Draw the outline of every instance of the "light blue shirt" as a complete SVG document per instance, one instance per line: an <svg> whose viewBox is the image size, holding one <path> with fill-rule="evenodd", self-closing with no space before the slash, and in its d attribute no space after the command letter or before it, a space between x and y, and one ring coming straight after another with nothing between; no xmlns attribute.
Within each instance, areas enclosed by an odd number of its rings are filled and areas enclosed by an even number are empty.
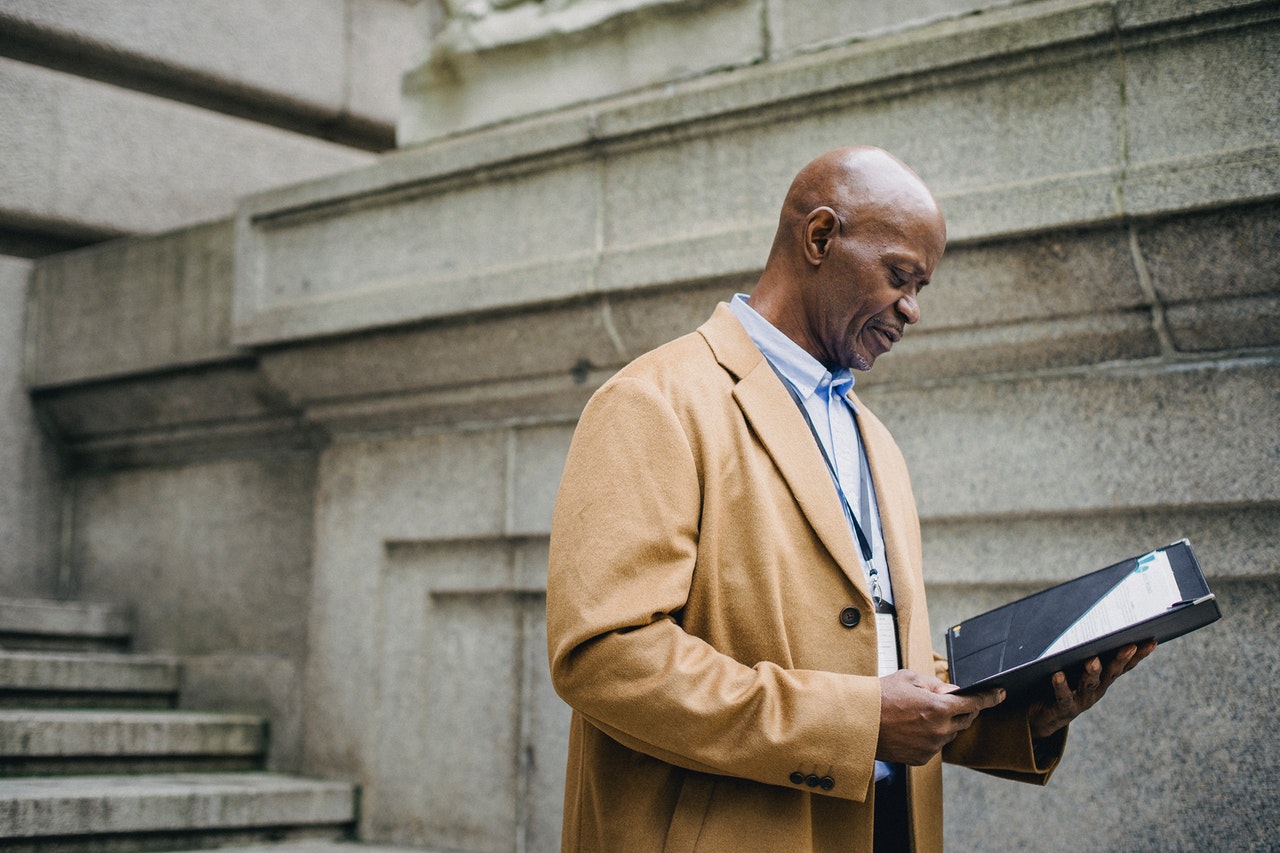
<svg viewBox="0 0 1280 853"><path fill-rule="evenodd" d="M833 374L811 355L748 305L746 294L736 294L729 305L751 339L777 371L795 389L828 456L836 464L839 486L870 542L882 600L892 603L892 587L884 551L883 533L877 504L864 449L856 423L857 408L848 398L854 383L854 376L847 367ZM876 760L874 778L878 783L894 774L894 765ZM851 440L841 443L834 442L833 435L851 436ZM863 571L870 585L870 566L863 563ZM857 551L856 535L851 525L850 530Z"/></svg>
<svg viewBox="0 0 1280 853"><path fill-rule="evenodd" d="M853 389L854 376L847 367L833 374L811 355L748 305L744 294L737 294L730 303L731 308L752 340L772 365L797 391L829 458L835 462L841 488L872 546L872 563L877 571L882 600L893 603L892 587L886 560L881 522L865 453L856 424L856 406L846 397ZM833 439L833 432L851 436L854 447L839 446ZM864 575L869 575L870 566L863 564Z"/></svg>

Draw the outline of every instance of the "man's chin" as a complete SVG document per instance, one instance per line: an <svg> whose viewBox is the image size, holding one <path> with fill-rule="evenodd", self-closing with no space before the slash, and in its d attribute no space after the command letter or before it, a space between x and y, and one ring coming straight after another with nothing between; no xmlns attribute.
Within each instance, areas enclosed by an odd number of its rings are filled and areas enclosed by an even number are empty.
<svg viewBox="0 0 1280 853"><path fill-rule="evenodd" d="M854 352L851 357L849 367L852 370L866 372L871 370L876 360L876 356L866 353Z"/></svg>

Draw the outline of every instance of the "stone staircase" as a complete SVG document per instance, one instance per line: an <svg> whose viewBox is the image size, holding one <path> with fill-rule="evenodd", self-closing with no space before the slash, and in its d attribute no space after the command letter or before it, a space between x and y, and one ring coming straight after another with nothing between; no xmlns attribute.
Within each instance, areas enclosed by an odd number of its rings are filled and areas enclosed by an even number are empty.
<svg viewBox="0 0 1280 853"><path fill-rule="evenodd" d="M326 850L354 836L358 794L353 784L297 778L263 771L268 741L266 722L260 717L176 710L181 664L173 658L130 654L128 615L108 605L0 599L0 847L7 851L56 851L60 853L177 850L252 845L252 849Z"/></svg>

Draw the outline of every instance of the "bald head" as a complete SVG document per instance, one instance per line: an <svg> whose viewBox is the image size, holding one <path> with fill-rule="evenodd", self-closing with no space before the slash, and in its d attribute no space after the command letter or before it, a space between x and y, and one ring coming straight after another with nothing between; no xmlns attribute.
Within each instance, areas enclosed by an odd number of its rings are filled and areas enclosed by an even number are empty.
<svg viewBox="0 0 1280 853"><path fill-rule="evenodd" d="M831 207L840 219L852 226L878 216L891 215L896 210L936 217L938 227L945 238L945 224L940 210L930 191L916 173L890 153L876 147L858 146L833 150L814 159L797 173L784 201L774 248L787 243L789 229L801 225L812 211L823 206Z"/></svg>
<svg viewBox="0 0 1280 853"><path fill-rule="evenodd" d="M866 370L919 318L917 292L927 284L945 246L945 222L935 199L917 174L890 153L874 147L849 147L828 152L809 163L796 175L784 200L775 239L763 274L750 300L754 308L828 367L842 366Z"/></svg>

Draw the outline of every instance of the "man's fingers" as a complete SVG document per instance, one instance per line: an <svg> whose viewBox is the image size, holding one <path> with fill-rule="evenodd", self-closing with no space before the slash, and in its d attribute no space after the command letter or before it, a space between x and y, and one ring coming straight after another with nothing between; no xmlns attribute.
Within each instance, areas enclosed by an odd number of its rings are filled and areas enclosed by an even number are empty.
<svg viewBox="0 0 1280 853"><path fill-rule="evenodd" d="M974 712L975 717L977 712L994 706L1003 702L1006 696L1006 691L1002 688L996 688L996 689L975 694L970 697L978 703L978 706Z"/></svg>
<svg viewBox="0 0 1280 853"><path fill-rule="evenodd" d="M1141 645L1136 647L1135 652L1125 665L1125 672L1129 671L1153 652L1158 644L1153 638L1147 641Z"/></svg>
<svg viewBox="0 0 1280 853"><path fill-rule="evenodd" d="M1074 704L1074 695L1069 686L1064 672L1058 672L1053 676L1052 685L1057 706L1061 708L1065 707L1070 709Z"/></svg>
<svg viewBox="0 0 1280 853"><path fill-rule="evenodd" d="M1080 684L1081 692L1093 692L1097 690L1101 681L1101 674L1102 668L1100 660L1095 657L1088 662L1082 675Z"/></svg>

